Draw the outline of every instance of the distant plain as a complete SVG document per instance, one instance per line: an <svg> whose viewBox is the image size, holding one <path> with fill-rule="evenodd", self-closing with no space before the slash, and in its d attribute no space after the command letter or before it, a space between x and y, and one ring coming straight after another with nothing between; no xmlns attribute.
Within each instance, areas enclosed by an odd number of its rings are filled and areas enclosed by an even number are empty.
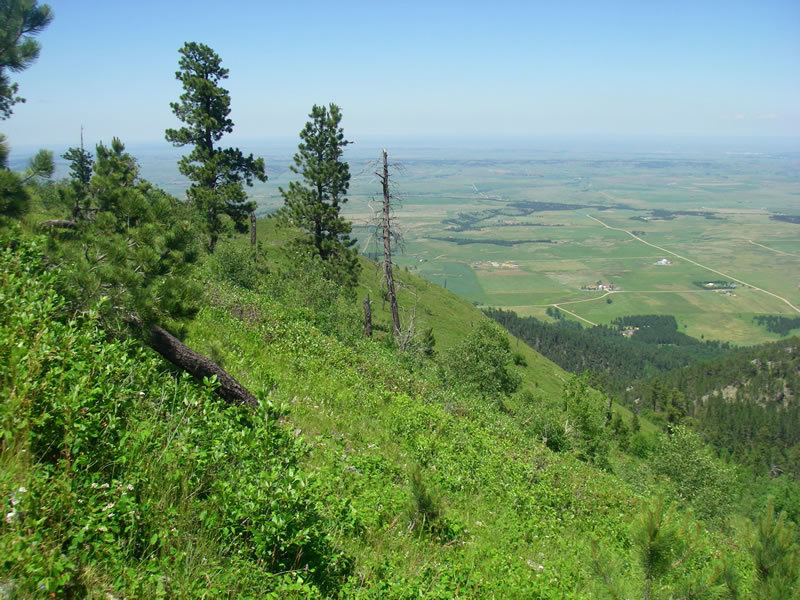
<svg viewBox="0 0 800 600"><path fill-rule="evenodd" d="M800 216L800 147L795 140L720 140L709 142L662 140L562 141L515 140L387 141L396 205L395 217L404 239L403 252L395 254L395 262L479 305L499 307L546 319L547 306L558 306L570 317L598 325L628 314L673 314L682 330L695 337L750 344L777 338L752 320L758 313L800 317L800 224L774 218L781 215ZM379 206L380 185L375 175L382 139L365 139L347 149L353 177L346 215L351 219L363 253L376 253L374 212ZM250 190L262 216L281 206L279 187L286 187L293 176L289 169L294 141L241 144L243 150L264 156L271 180ZM181 151L164 146L129 148L139 158L144 177L180 196L187 184L174 167ZM704 282L741 281L731 290L709 289ZM581 289L599 284L616 286L613 291Z"/></svg>

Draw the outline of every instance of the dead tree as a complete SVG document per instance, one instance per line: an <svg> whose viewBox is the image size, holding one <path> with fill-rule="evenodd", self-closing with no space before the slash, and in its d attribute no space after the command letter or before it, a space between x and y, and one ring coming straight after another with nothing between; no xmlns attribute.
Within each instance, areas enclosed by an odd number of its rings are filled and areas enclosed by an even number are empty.
<svg viewBox="0 0 800 600"><path fill-rule="evenodd" d="M384 257L384 275L387 287L387 294L389 302L395 339L399 340L401 333L401 329L398 311L398 307L392 270L391 253L391 198L389 182L387 151L382 149L382 172L377 174L381 181L383 194L382 223L382 230Z"/></svg>
<svg viewBox="0 0 800 600"><path fill-rule="evenodd" d="M256 244L256 217L255 212L250 212L250 240L251 248L255 248Z"/></svg>
<svg viewBox="0 0 800 600"><path fill-rule="evenodd" d="M363 301L364 317L364 336L368 338L372 337L372 323L371 304L368 294Z"/></svg>
<svg viewBox="0 0 800 600"><path fill-rule="evenodd" d="M195 377L199 379L216 375L219 386L215 391L223 399L233 404L249 406L255 408L260 406L259 400L218 365L206 357L193 350L159 326L153 326L150 331L151 333L150 346L163 357L173 364L185 370Z"/></svg>

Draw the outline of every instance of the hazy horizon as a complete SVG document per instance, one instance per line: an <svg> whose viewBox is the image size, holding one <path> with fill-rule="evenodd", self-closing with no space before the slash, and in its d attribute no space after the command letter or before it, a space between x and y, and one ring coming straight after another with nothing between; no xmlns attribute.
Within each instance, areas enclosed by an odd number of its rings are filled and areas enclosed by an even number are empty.
<svg viewBox="0 0 800 600"><path fill-rule="evenodd" d="M56 15L51 25L38 36L42 55L29 69L12 75L27 103L14 106L14 115L0 127L12 148L31 145L77 145L81 125L92 142L117 136L129 144L160 140L165 129L179 124L169 107L183 91L174 76L183 42L194 41L210 45L230 72L223 86L230 91L234 132L222 142L236 146L251 138L296 138L313 104L337 103L342 107L344 132L351 138L380 135L433 136L800 136L800 4L790 0L646 3L637 1L548 3L408 2L398 6L355 1L340 3L312 1L296 4L243 1L224 9L210 0L122 3L93 0L48 0Z"/></svg>

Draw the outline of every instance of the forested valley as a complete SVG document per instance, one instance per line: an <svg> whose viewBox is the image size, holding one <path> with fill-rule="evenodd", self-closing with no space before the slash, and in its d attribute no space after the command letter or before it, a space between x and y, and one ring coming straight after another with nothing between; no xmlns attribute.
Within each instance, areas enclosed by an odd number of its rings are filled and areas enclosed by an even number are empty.
<svg viewBox="0 0 800 600"><path fill-rule="evenodd" d="M177 122L165 131L165 142L185 150L177 168L191 182L184 198L172 196L143 178L137 160L119 138L66 150L71 176L54 181L52 153L44 149L22 173L9 169L7 143L0 145L0 545L0 598L797 598L800 581L796 439L797 339L745 350L687 338L668 317L631 317L593 333L565 324L545 327L501 311L483 312L448 291L391 264L401 209L392 202L396 173L385 151L377 164L376 196L384 201L376 221L384 253L379 263L358 254L343 209L351 181L340 105L312 105L293 158L294 181L281 192L282 208L267 219L256 219L247 187L267 177L265 161L224 143L234 127L223 59L205 43L188 42L178 50L176 79L183 93L169 106ZM20 99L10 74L36 65L37 36L54 18L49 7L30 0L11 0L0 19L0 109L5 120ZM633 339L619 341L622 327L640 327Z"/></svg>

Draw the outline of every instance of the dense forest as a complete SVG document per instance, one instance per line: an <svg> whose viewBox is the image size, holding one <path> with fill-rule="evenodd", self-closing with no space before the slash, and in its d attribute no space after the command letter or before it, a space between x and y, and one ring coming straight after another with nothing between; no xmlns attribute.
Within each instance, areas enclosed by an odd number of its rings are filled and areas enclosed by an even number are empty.
<svg viewBox="0 0 800 600"><path fill-rule="evenodd" d="M191 182L184 198L175 198L143 178L137 161L120 139L66 149L70 177L54 182L52 152L43 150L22 173L9 170L5 142L0 147L0 552L0 598L576 598L796 598L800 581L797 523L800 495L788 464L771 455L764 478L720 456L691 428L702 406L685 400L704 389L699 383L681 393L676 379L640 384L657 388L650 419L633 397L630 409L610 398L633 360L641 373L658 373L725 353L729 348L682 336L670 317L627 317L594 332L564 323L544 327L502 311L488 311L492 319L446 290L392 267L393 171L383 153L382 265L357 254L343 210L351 180L339 105L313 105L300 129L291 185L279 191L284 205L269 219L257 220L246 188L268 176L264 160L223 143L234 127L222 58L206 44L188 41L177 52L180 97L169 105L177 125L164 131L167 142L185 150L176 167ZM32 0L10 0L0 16L0 96L3 120L21 98L9 74L32 66L40 49L35 37L54 20L51 9ZM794 404L798 351L794 340L755 358L736 353L739 372L742 393L781 414ZM525 339L556 357L583 376L571 375L524 343ZM793 453L795 426L787 420L780 441ZM516 339L491 319L519 332ZM619 331L638 328L629 340Z"/></svg>
<svg viewBox="0 0 800 600"><path fill-rule="evenodd" d="M608 389L618 393L634 379L676 369L700 361L724 355L730 347L727 343L697 340L679 331L674 317L657 315L629 316L616 319L609 325L585 328L578 322L561 318L562 314L556 308L551 312L558 320L553 324L531 317L520 317L513 312L500 309L487 309L485 314L505 327L509 332L523 340L536 350L566 370L578 374L591 370L605 375ZM627 330L631 335L626 337L621 334Z"/></svg>
<svg viewBox="0 0 800 600"><path fill-rule="evenodd" d="M660 411L665 408L665 390L677 390L686 400L686 415L692 417L707 441L760 473L800 475L800 403L796 394L800 387L800 339L794 337L786 340L733 350L725 357L659 375L650 379L635 382L624 395L625 402L634 407L638 398L644 405Z"/></svg>
<svg viewBox="0 0 800 600"><path fill-rule="evenodd" d="M783 336L789 335L792 330L800 328L800 317L787 317L779 315L756 315L753 319L753 321L764 327L771 332Z"/></svg>

